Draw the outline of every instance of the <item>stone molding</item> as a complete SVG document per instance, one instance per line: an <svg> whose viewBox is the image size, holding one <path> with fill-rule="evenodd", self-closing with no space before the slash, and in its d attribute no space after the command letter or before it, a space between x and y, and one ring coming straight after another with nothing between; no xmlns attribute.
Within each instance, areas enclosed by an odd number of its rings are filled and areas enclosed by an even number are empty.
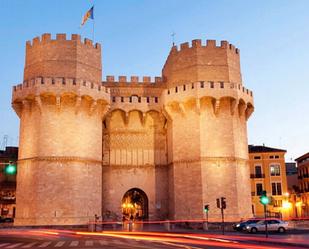
<svg viewBox="0 0 309 249"><path fill-rule="evenodd" d="M130 168L164 168L168 166L168 165L149 164L139 165L128 165L112 164L103 164L103 168L111 168L124 169L128 170Z"/></svg>
<svg viewBox="0 0 309 249"><path fill-rule="evenodd" d="M64 156L38 156L40 157L36 157L22 158L18 160L18 164L19 162L30 161L47 161L52 162L56 161L63 162L72 162L72 161L85 163L89 163L94 164L92 163L98 164L102 164L102 160L98 160L89 158L82 157L78 157L70 156L72 157Z"/></svg>
<svg viewBox="0 0 309 249"><path fill-rule="evenodd" d="M236 157L200 157L198 158L186 160L180 160L174 161L169 163L169 165L176 164L188 163L205 162L223 162L221 161L230 162L230 161L237 162L243 162L247 163L249 159L247 159Z"/></svg>

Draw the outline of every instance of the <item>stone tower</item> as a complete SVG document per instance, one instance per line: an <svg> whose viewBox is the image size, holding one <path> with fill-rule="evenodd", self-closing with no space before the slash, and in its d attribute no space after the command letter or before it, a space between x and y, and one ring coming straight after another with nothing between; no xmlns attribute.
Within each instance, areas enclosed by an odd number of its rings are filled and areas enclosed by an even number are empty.
<svg viewBox="0 0 309 249"><path fill-rule="evenodd" d="M17 211L15 224L84 224L96 214L116 219L132 212L132 200L137 200L134 214L139 213L141 218L154 220L171 219L202 219L204 214L203 205L210 204L209 219L215 221L220 220L220 211L216 207L216 198L226 197L227 207L225 214L228 221L252 216L249 173L246 122L254 110L252 92L243 86L240 69L239 50L224 40L218 47L215 41L208 39L205 45L199 40L181 44L180 49L173 45L162 71L162 77L144 77L108 76L101 82L101 47L87 39L82 42L77 34L67 41L65 34L58 34L54 40L48 33L26 44L26 60L23 84L14 87L12 104L20 119L20 147L17 182Z"/></svg>
<svg viewBox="0 0 309 249"><path fill-rule="evenodd" d="M215 40L207 40L206 45L202 45L201 40L193 40L191 46L187 43L181 44L179 51L174 45L169 55L162 72L167 89L163 93L164 110L168 117L167 131L168 135L169 189L169 209L174 219L186 219L203 218L202 206L209 203L211 211L209 213L210 220L219 220L221 211L216 207L216 198L226 197L228 207L225 212L227 220L235 220L241 217L247 217L251 216L249 177L247 135L246 122L253 110L253 102L252 93L243 87L240 69L239 50L224 40L218 47Z"/></svg>
<svg viewBox="0 0 309 249"><path fill-rule="evenodd" d="M20 118L20 138L17 183L17 210L15 224L19 225L70 224L79 224L87 222L89 218L101 213L102 189L102 170L101 166L102 156L102 120L109 104L109 94L106 88L101 85L101 48L99 44L93 45L91 40L85 39L83 43L78 35L73 35L68 41L65 34L57 34L56 39L52 39L50 34L45 34L40 38L36 38L26 44L26 58L23 84L15 86L13 90L13 107Z"/></svg>

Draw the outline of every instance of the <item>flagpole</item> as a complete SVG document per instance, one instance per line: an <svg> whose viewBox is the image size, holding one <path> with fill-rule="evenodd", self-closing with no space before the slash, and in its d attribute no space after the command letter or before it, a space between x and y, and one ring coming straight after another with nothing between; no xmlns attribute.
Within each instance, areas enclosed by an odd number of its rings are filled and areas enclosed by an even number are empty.
<svg viewBox="0 0 309 249"><path fill-rule="evenodd" d="M93 20L92 18L93 23L92 28L92 39L94 43L95 36L94 31L95 33L95 22L94 11L94 7L95 5L94 0L91 0L93 8L92 6L93 9L92 10Z"/></svg>

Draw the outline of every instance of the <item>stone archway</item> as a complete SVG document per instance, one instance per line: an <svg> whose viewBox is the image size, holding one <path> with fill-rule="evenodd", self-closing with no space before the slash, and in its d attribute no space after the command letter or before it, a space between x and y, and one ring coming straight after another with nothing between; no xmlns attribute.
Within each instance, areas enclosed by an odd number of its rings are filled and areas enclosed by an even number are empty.
<svg viewBox="0 0 309 249"><path fill-rule="evenodd" d="M132 188L125 193L122 199L122 214L124 219L132 219L132 218L136 220L144 220L148 219L148 198L145 192L140 189L136 188Z"/></svg>

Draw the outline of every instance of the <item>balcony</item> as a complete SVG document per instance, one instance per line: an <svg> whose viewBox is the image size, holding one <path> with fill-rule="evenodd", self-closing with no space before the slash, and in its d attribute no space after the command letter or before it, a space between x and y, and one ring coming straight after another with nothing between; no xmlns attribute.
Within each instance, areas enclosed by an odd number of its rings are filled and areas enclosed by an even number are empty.
<svg viewBox="0 0 309 249"><path fill-rule="evenodd" d="M16 189L16 182L14 181L2 181L4 182L0 182L0 189Z"/></svg>
<svg viewBox="0 0 309 249"><path fill-rule="evenodd" d="M250 177L251 179L256 178L265 178L265 174L250 174Z"/></svg>

